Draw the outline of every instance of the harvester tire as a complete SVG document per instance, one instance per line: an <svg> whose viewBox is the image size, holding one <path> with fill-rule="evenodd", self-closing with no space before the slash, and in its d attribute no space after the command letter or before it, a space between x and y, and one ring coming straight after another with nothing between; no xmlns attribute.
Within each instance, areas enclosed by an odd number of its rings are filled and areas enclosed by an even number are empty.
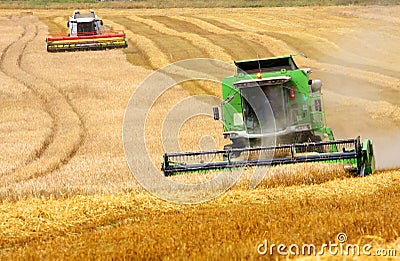
<svg viewBox="0 0 400 261"><path fill-rule="evenodd" d="M365 163L363 163L360 168L360 173L359 173L361 177L364 177L365 175Z"/></svg>

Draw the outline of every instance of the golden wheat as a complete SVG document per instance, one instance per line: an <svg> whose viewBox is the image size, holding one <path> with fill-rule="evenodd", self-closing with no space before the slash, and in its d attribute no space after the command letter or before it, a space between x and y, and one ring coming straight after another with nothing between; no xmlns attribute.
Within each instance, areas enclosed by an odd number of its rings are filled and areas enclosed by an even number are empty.
<svg viewBox="0 0 400 261"><path fill-rule="evenodd" d="M0 213L2 220L8 220L0 224L4 236L1 242L2 257L20 257L28 255L38 258L77 256L91 254L100 257L108 243L114 247L108 253L113 256L128 255L130 251L134 251L136 257L152 256L205 258L213 256L223 257L229 254L236 254L239 258L248 255L253 258L257 258L256 245L266 239L275 243L313 243L318 245L329 240L333 241L336 234L331 233L346 232L350 242L355 243L359 241L372 244L376 247L395 247L399 239L395 227L387 228L385 224L395 225L396 215L385 215L387 205L381 201L398 196L399 173L392 171L364 178L338 179L323 184L310 186L302 185L269 189L261 188L244 193L240 190L230 190L223 196L211 202L198 206L190 206L171 204L152 198L146 193L136 192L112 195L79 196L62 198L34 198L17 202L3 202ZM381 241L377 242L373 234L380 235ZM11 246L25 244L20 248L16 249ZM370 226L367 222L375 222L376 226ZM308 229L314 229L314 233L308 233ZM173 241L183 239L175 245ZM211 247L220 244L224 247ZM398 201L391 203L398 206ZM211 246L204 248L204 244Z"/></svg>

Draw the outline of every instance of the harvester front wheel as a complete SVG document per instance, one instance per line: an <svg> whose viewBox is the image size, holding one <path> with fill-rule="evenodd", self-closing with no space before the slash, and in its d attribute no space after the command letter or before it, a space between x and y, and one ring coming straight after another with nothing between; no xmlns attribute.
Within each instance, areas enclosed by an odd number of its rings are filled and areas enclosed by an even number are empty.
<svg viewBox="0 0 400 261"><path fill-rule="evenodd" d="M361 177L364 177L365 175L365 163L363 163L360 168L360 173L359 173Z"/></svg>

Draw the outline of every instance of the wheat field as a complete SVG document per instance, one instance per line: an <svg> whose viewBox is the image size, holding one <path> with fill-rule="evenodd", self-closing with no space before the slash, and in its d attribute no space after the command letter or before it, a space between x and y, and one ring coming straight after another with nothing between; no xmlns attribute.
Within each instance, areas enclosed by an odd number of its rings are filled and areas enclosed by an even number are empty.
<svg viewBox="0 0 400 261"><path fill-rule="evenodd" d="M297 244L312 243L319 246L335 239L339 232L347 233L348 243L371 244L374 248L395 249L400 257L400 159L400 70L397 65L400 61L400 6L343 6L339 7L287 7L240 9L215 8L203 9L95 9L106 25L125 30L129 43L128 49L61 53L47 53L45 46L46 34L66 31L65 23L72 10L18 10L8 9L0 10L0 144L0 259L190 259L201 260L283 258L279 254L259 256L256 246L265 240L277 244ZM312 68L314 78L322 79L327 122L337 138L353 138L359 135L373 140L378 170L374 175L362 178L349 176L341 166L325 164L305 164L269 168L268 174L255 189L248 188L254 169L247 169L234 186L220 196L203 204L183 205L161 200L142 188L130 171L124 155L122 132L125 110L131 96L143 80L154 71L171 63L190 58L209 58L231 63L236 60L301 53L308 55L293 57L299 66ZM158 96L148 114L144 134L147 152L132 151L138 162L149 156L155 167L159 168L163 153L164 120L177 104L196 95L221 96L220 84L201 80L179 84ZM228 142L221 137L222 125L206 115L198 115L183 122L173 121L170 126L180 126L176 143L184 151L215 147L220 148ZM174 176L171 180L187 184L204 182L217 176L218 172ZM304 256L292 258L341 260L347 257L325 255L320 257ZM194 107L212 105L198 98ZM139 98L146 102L151 98L149 94ZM379 258L363 256L358 260Z"/></svg>

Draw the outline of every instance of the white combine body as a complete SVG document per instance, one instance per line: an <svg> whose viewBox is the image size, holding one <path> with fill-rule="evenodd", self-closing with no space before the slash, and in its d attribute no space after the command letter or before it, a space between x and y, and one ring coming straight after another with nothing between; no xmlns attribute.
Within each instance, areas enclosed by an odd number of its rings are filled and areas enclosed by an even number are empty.
<svg viewBox="0 0 400 261"><path fill-rule="evenodd" d="M70 36L87 35L100 35L101 33L101 26L103 25L103 21L99 19L97 15L95 14L93 10L90 10L90 13L86 14L82 14L77 10L75 10L73 16L70 16L67 25L70 29Z"/></svg>

